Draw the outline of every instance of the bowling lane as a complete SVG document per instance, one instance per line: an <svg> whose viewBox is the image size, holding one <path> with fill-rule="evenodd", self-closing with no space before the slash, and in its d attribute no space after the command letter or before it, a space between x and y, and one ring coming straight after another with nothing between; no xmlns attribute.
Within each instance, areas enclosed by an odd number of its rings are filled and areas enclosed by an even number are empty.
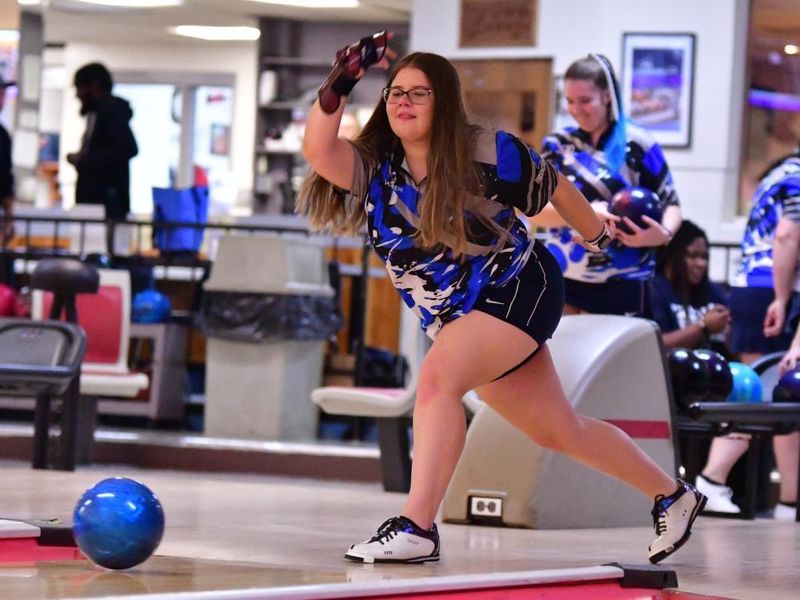
<svg viewBox="0 0 800 600"><path fill-rule="evenodd" d="M215 590L282 585L292 578L296 581L359 582L500 572L592 567L611 562L638 564L646 563L646 548L653 535L652 526L605 529L538 530L442 525L442 563L419 565L363 565L343 560L345 545L369 537L386 517L400 512L405 496L382 492L379 485L256 476L188 473L108 467L83 467L74 473L31 470L26 462L0 461L0 517L10 519L68 519L75 502L86 489L105 477L122 476L140 479L159 496L167 518L164 538L154 557L130 571L107 572L86 562L11 564L0 568L0 598L23 578L28 587L9 598L54 598L144 593L173 585L185 590ZM676 569L681 590L742 599L796 600L800 582L800 525L769 520L749 521L700 517L690 542L664 565ZM130 585L139 591L97 592L77 589L80 583L99 580L115 586ZM182 582L176 581L173 570L186 574ZM73 587L63 591L65 580ZM273 576L276 583L263 583Z"/></svg>
<svg viewBox="0 0 800 600"><path fill-rule="evenodd" d="M64 561L6 564L0 566L0 588L3 600L31 600L37 598L84 598L149 594L166 594L209 590L220 591L254 588L264 588L347 582L344 571L328 572L312 569L295 569L272 567L261 564L156 556L134 569L127 571L108 571L88 561Z"/></svg>

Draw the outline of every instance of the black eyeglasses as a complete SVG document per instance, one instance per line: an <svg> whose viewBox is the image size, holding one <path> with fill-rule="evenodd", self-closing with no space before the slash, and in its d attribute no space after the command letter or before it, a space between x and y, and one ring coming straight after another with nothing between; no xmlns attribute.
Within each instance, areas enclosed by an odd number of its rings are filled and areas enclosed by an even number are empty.
<svg viewBox="0 0 800 600"><path fill-rule="evenodd" d="M411 103L417 105L424 105L429 103L433 90L419 86L404 91L401 87L390 87L382 89L382 99L388 104L397 104L404 95L408 97Z"/></svg>

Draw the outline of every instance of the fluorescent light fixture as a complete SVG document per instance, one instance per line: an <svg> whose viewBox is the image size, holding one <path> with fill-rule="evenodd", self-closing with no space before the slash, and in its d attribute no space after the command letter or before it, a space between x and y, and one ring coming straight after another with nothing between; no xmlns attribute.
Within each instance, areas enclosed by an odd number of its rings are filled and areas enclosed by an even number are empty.
<svg viewBox="0 0 800 600"><path fill-rule="evenodd" d="M210 26L182 25L181 26L169 27L168 31L176 35L211 41L251 41L258 40L260 36L260 31L257 27L243 26Z"/></svg>
<svg viewBox="0 0 800 600"><path fill-rule="evenodd" d="M786 44L784 47L784 53L788 55L795 55L799 53L800 53L800 47L797 46L799 45L791 44Z"/></svg>
<svg viewBox="0 0 800 600"><path fill-rule="evenodd" d="M74 0L81 3L90 4L101 6L121 8L156 8L163 7L178 6L183 4L183 0Z"/></svg>
<svg viewBox="0 0 800 600"><path fill-rule="evenodd" d="M18 5L23 6L33 6L42 4L42 0L17 0Z"/></svg>
<svg viewBox="0 0 800 600"><path fill-rule="evenodd" d="M359 0L250 0L256 2L296 7L309 8L355 8L359 6Z"/></svg>

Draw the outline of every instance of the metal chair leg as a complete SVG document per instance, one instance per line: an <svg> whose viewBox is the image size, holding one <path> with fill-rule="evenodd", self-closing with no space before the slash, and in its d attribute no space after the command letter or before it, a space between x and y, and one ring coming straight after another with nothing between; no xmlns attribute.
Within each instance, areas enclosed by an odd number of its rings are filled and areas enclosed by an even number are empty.
<svg viewBox="0 0 800 600"><path fill-rule="evenodd" d="M35 400L34 421L33 451L32 456L32 468L37 469L47 469L48 461L49 423L51 407L51 398L49 394L43 393L37 395Z"/></svg>
<svg viewBox="0 0 800 600"><path fill-rule="evenodd" d="M61 431L59 449L55 467L60 470L73 471L75 467L77 444L78 422L80 406L80 378L78 374L70 384L63 397L61 416Z"/></svg>

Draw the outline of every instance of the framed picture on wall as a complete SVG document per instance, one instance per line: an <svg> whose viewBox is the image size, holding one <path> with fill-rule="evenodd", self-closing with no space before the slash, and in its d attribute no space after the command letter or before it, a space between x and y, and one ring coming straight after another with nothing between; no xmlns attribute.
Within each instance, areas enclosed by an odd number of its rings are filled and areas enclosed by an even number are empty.
<svg viewBox="0 0 800 600"><path fill-rule="evenodd" d="M636 124L648 130L663 147L688 148L691 144L692 108L695 35L690 33L624 33L621 87L624 108L628 117Z"/></svg>

